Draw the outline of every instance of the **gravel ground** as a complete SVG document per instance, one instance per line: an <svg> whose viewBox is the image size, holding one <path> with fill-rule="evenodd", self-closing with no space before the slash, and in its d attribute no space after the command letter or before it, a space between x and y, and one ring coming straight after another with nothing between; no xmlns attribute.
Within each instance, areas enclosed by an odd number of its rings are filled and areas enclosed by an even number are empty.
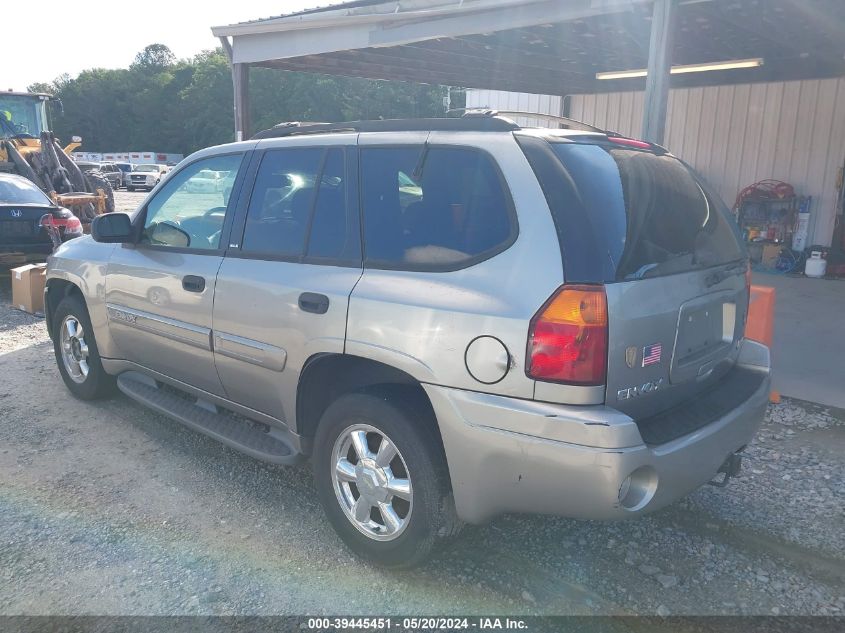
<svg viewBox="0 0 845 633"><path fill-rule="evenodd" d="M9 276L0 273L0 576L0 614L326 614L330 613L559 614L843 614L845 600L845 412L792 400L770 407L764 427L748 449L743 476L724 489L706 487L654 515L622 523L577 522L560 518L505 516L482 528L468 528L449 549L421 569L409 572L384 572L353 559L331 530L316 499L309 468L275 468L247 458L120 397L96 405L73 400L60 381L43 321L9 308ZM117 202L125 208L144 196L120 193Z"/></svg>

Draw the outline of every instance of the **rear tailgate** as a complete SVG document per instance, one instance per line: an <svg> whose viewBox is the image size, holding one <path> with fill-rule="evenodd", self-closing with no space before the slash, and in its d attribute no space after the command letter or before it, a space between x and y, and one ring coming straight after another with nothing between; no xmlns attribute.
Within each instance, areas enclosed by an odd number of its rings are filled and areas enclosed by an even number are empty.
<svg viewBox="0 0 845 633"><path fill-rule="evenodd" d="M678 404L707 389L729 371L735 362L743 332L748 303L744 266L728 265L719 268L607 285L609 324L608 368L606 403L638 419L653 415Z"/></svg>
<svg viewBox="0 0 845 633"><path fill-rule="evenodd" d="M546 138L542 144L535 138L519 139L546 195L558 231L566 283L604 284L608 301L608 350L605 403L639 420L652 417L711 391L735 365L748 307L747 256L732 218L723 204L691 169L674 157L644 143L593 135Z"/></svg>

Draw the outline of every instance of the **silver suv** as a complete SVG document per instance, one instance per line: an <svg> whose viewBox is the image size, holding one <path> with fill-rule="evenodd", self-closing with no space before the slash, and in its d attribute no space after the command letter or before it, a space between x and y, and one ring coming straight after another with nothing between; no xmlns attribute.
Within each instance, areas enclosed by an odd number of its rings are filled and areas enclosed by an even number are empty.
<svg viewBox="0 0 845 633"><path fill-rule="evenodd" d="M499 115L437 120L381 121L277 127L251 140L202 150L186 160L150 194L136 213L100 215L89 236L64 244L49 261L46 305L59 371L72 394L83 399L105 397L116 386L130 398L260 460L288 465L309 457L328 518L352 551L386 566L411 566L465 522L478 524L506 512L549 513L587 519L629 518L665 506L707 482L724 483L739 471L741 452L762 420L769 393L769 349L743 337L748 307L749 279L746 253L722 202L687 166L656 145L585 129L523 129ZM198 186L209 171L218 173L227 187Z"/></svg>

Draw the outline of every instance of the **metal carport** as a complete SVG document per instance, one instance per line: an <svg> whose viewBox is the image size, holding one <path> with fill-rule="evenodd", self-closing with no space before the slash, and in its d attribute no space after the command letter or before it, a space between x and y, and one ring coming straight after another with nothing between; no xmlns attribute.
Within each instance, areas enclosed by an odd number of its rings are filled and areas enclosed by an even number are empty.
<svg viewBox="0 0 845 633"><path fill-rule="evenodd" d="M633 79L599 80L596 73L648 68L642 136L657 143L663 140L669 84L682 87L838 76L845 73L845 3L840 0L397 0L358 0L288 15L211 28L220 39L232 63L237 138L249 136L249 68L255 66L338 75L558 95L629 90ZM670 75L670 66L748 59L761 60L758 67Z"/></svg>

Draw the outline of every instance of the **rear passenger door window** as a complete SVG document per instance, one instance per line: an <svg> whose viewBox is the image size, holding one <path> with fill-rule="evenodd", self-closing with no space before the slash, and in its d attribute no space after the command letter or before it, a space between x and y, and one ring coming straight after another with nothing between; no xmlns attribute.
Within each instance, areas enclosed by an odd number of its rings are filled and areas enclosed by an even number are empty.
<svg viewBox="0 0 845 633"><path fill-rule="evenodd" d="M315 197L316 185L321 166L324 150L320 148L297 149L268 151L264 156L258 171L249 204L242 246L244 252L284 258L299 258L302 253Z"/></svg>
<svg viewBox="0 0 845 633"><path fill-rule="evenodd" d="M319 263L360 265L360 230L356 215L358 205L351 205L344 149L338 148L295 148L268 151L264 156L259 167L248 208L242 244L243 255L261 258Z"/></svg>
<svg viewBox="0 0 845 633"><path fill-rule="evenodd" d="M355 190L348 182L344 151L338 147L327 151L316 191L316 198L308 233L308 244L306 252L306 260L315 263L347 263L361 266L360 231L356 205L350 204L350 197Z"/></svg>
<svg viewBox="0 0 845 633"><path fill-rule="evenodd" d="M375 268L422 270L455 270L492 256L508 247L516 237L517 228L511 197L497 165L487 153L471 148L431 146L404 146L400 147L369 147L361 149L361 197L363 208L366 265Z"/></svg>

